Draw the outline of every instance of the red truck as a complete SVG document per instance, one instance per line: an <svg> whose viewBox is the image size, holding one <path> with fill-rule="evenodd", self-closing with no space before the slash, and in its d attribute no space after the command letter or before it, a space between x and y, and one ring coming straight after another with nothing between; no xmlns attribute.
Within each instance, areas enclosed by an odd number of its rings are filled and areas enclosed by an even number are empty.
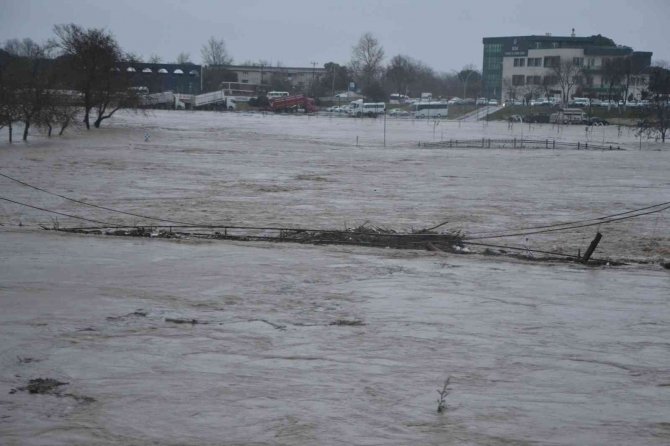
<svg viewBox="0 0 670 446"><path fill-rule="evenodd" d="M314 103L314 99L308 97L304 95L294 95L292 96L287 96L275 98L270 101L270 108L275 112L296 112L300 109L304 109L308 113L312 113L318 111Z"/></svg>

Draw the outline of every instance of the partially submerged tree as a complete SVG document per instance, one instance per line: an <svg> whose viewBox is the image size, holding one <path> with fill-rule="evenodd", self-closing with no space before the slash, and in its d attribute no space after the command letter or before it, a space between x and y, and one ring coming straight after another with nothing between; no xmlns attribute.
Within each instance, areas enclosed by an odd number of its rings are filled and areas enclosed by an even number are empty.
<svg viewBox="0 0 670 446"><path fill-rule="evenodd" d="M227 50L223 39L217 39L212 36L205 45L201 48L202 64L213 66L230 65L234 62Z"/></svg>
<svg viewBox="0 0 670 446"><path fill-rule="evenodd" d="M41 117L48 113L49 106L52 102L52 89L55 80L53 75L52 62L48 58L51 46L47 44L41 45L29 39L18 40L14 39L7 42L4 49L12 56L3 68L3 96L7 101L3 114L11 127L12 121L19 120L24 123L23 140L27 140L29 131L32 124L40 122Z"/></svg>
<svg viewBox="0 0 670 446"><path fill-rule="evenodd" d="M87 129L90 129L90 114L93 107L100 103L101 97L105 96L109 83L110 76L118 72L117 65L121 58L121 51L114 37L109 33L101 29L86 29L74 24L56 25L54 31L58 39L57 43L69 63L71 71L71 80L83 96L84 115L83 120ZM100 121L96 119L97 127Z"/></svg>

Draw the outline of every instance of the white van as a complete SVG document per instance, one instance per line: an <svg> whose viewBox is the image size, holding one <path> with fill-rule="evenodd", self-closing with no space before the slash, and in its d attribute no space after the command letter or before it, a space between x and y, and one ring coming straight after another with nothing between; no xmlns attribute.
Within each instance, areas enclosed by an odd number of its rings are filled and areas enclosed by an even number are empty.
<svg viewBox="0 0 670 446"><path fill-rule="evenodd" d="M386 104L382 102L378 103L365 103L361 100L357 100L350 103L348 112L350 116L359 117L365 116L370 117L375 117L381 114L384 114L386 110Z"/></svg>
<svg viewBox="0 0 670 446"><path fill-rule="evenodd" d="M277 98L289 96L289 92L283 91L271 91L267 93L267 96L268 100L272 100Z"/></svg>

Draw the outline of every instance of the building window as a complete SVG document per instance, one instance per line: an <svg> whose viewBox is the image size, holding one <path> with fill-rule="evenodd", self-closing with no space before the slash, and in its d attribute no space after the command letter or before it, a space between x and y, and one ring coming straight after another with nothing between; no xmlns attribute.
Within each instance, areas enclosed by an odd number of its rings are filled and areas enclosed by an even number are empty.
<svg viewBox="0 0 670 446"><path fill-rule="evenodd" d="M573 59L573 64L578 67L580 67L584 66L584 58L576 57L575 57Z"/></svg>
<svg viewBox="0 0 670 446"><path fill-rule="evenodd" d="M512 78L512 82L513 86L520 86L524 85L524 79L525 79L523 75L513 75Z"/></svg>
<svg viewBox="0 0 670 446"><path fill-rule="evenodd" d="M525 58L515 58L514 61L514 66L517 67L524 67L525 65Z"/></svg>
<svg viewBox="0 0 670 446"><path fill-rule="evenodd" d="M530 67L540 67L542 64L542 58L528 58L527 62L527 66Z"/></svg>
<svg viewBox="0 0 670 446"><path fill-rule="evenodd" d="M544 67L548 67L548 68L560 66L560 56L546 56L548 57L544 57Z"/></svg>
<svg viewBox="0 0 670 446"><path fill-rule="evenodd" d="M541 42L535 42L535 49L541 49Z"/></svg>
<svg viewBox="0 0 670 446"><path fill-rule="evenodd" d="M549 86L557 84L558 80L555 76L545 76L543 82L543 84Z"/></svg>
<svg viewBox="0 0 670 446"><path fill-rule="evenodd" d="M527 76L526 79L526 84L529 85L541 85L541 76Z"/></svg>
<svg viewBox="0 0 670 446"><path fill-rule="evenodd" d="M557 42L553 42L552 44L553 48L557 48L559 47L559 43Z"/></svg>
<svg viewBox="0 0 670 446"><path fill-rule="evenodd" d="M588 58L587 62L587 66L591 67L595 65L595 58Z"/></svg>

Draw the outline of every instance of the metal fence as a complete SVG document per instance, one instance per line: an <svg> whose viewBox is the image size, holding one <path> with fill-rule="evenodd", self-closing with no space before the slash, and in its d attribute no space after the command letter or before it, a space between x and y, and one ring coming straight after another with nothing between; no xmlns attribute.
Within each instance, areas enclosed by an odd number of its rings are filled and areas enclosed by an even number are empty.
<svg viewBox="0 0 670 446"><path fill-rule="evenodd" d="M480 138L482 139L452 139L435 142L429 142L419 143L419 147L432 148L479 148L484 149L488 148L535 149L548 149L552 150L559 149L582 150L626 150L617 144L597 144L586 142L569 142L559 141L552 139L524 139L518 138L506 139L502 139Z"/></svg>

